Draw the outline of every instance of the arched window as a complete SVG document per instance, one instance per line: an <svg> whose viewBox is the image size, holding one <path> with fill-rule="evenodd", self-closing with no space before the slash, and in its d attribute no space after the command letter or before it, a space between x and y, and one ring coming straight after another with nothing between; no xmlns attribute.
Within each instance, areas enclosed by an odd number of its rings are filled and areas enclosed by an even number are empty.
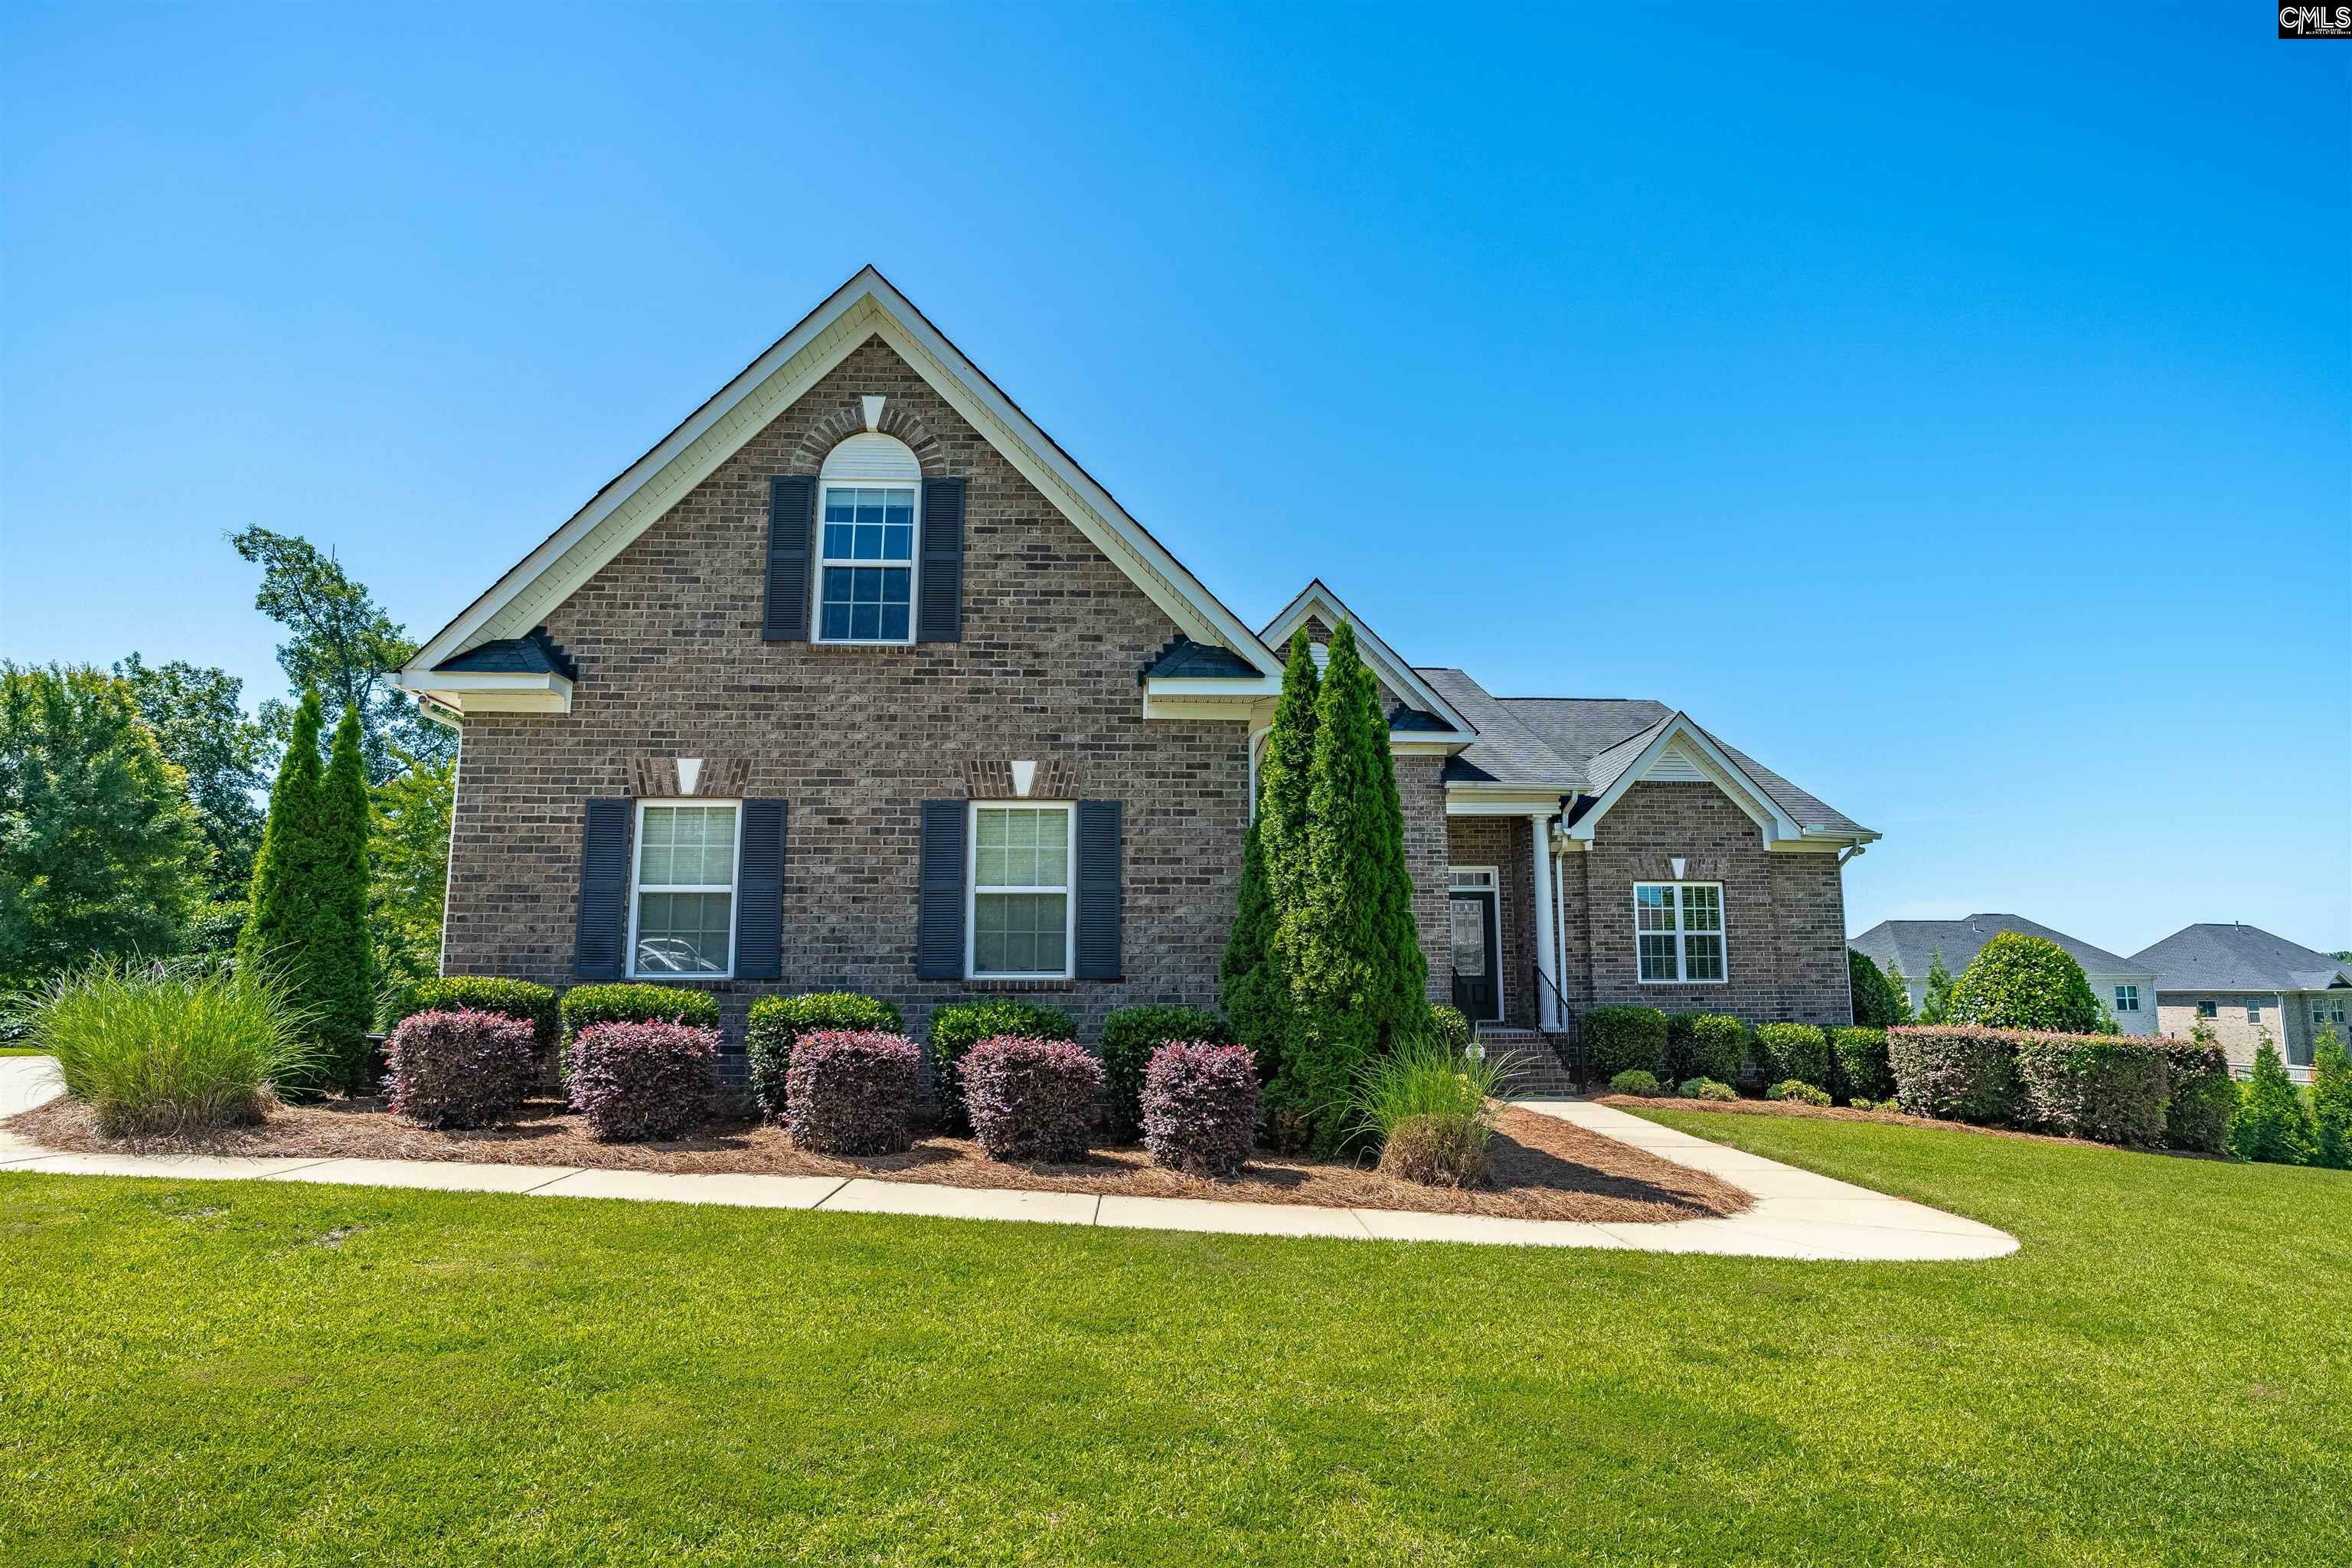
<svg viewBox="0 0 2352 1568"><path fill-rule="evenodd" d="M894 437L868 431L843 440L827 454L819 474L820 562L816 577L815 640L833 643L906 644L912 640L912 609L921 493L921 468L912 450Z"/></svg>

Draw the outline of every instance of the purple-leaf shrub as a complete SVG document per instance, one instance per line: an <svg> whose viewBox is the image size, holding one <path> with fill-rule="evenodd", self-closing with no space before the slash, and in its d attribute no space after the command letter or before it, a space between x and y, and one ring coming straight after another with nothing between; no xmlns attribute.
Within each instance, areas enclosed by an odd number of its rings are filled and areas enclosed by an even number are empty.
<svg viewBox="0 0 2352 1568"><path fill-rule="evenodd" d="M1076 1161L1086 1154L1105 1081L1100 1064L1078 1045L997 1036L973 1045L958 1064L964 1101L979 1145L992 1158L1012 1161Z"/></svg>
<svg viewBox="0 0 2352 1568"><path fill-rule="evenodd" d="M2032 1033L2015 1035L2018 1067L2024 1093L2026 1120L2033 1126L2072 1136L2141 1148L2159 1147L2165 1141L2170 1072L2162 1043L2143 1037Z"/></svg>
<svg viewBox="0 0 2352 1568"><path fill-rule="evenodd" d="M1989 1124L2016 1122L2023 1111L2022 1088L2017 1068L2015 1033L1969 1026L1940 1025L1893 1028L1887 1034L1890 1061L1901 1109L1911 1115Z"/></svg>
<svg viewBox="0 0 2352 1568"><path fill-rule="evenodd" d="M394 1028L385 1048L392 1111L419 1126L435 1129L470 1129L513 1121L520 1115L526 1093L537 1078L536 1037L531 1024L488 1012L432 1010L411 1015Z"/></svg>
<svg viewBox="0 0 2352 1568"><path fill-rule="evenodd" d="M916 1093L920 1052L903 1036L881 1031L820 1030L800 1036L792 1047L787 1073L787 1124L795 1146L804 1150L842 1154L875 1154L901 1152L911 1146L910 1116Z"/></svg>
<svg viewBox="0 0 2352 1568"><path fill-rule="evenodd" d="M718 1031L680 1023L599 1023L581 1029L568 1047L567 1062L572 1107L582 1114L593 1136L603 1142L631 1142L673 1138L693 1126L708 1113L715 1083L719 1044Z"/></svg>
<svg viewBox="0 0 2352 1568"><path fill-rule="evenodd" d="M1253 1056L1247 1047L1180 1042L1161 1046L1147 1061L1140 1101L1145 1145L1156 1164L1199 1176L1223 1177L1238 1173L1252 1151L1259 1089Z"/></svg>

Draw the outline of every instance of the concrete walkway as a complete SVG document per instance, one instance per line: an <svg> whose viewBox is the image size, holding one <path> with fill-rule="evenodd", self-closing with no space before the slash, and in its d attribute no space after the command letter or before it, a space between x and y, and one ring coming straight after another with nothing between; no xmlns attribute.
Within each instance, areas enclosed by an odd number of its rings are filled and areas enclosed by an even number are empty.
<svg viewBox="0 0 2352 1568"><path fill-rule="evenodd" d="M60 1153L0 1132L0 1170L190 1179L246 1179L850 1212L1237 1234L1561 1247L1809 1259L1929 1261L1992 1258L2016 1250L2014 1237L1973 1221L1680 1133L1608 1107L1580 1101L1522 1101L1524 1108L1620 1140L1676 1164L1706 1172L1757 1196L1755 1207L1737 1216L1672 1223L1602 1224L1218 1201L973 1188L866 1179L748 1174L697 1174L452 1162ZM0 1058L0 1117L42 1103L59 1090L54 1063L46 1058Z"/></svg>

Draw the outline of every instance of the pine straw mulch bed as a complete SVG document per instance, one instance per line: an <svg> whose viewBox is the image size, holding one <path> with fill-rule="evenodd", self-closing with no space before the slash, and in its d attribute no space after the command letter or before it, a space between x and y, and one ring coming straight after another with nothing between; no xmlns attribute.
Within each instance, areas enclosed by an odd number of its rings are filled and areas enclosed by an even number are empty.
<svg viewBox="0 0 2352 1568"><path fill-rule="evenodd" d="M732 1173L857 1177L962 1186L1372 1208L1538 1219L1632 1223L1680 1221L1735 1214L1750 1205L1748 1194L1701 1172L1675 1165L1624 1143L1517 1107L1501 1110L1485 1186L1470 1191L1420 1186L1390 1179L1370 1168L1259 1152L1235 1180L1213 1182L1157 1168L1139 1147L1099 1148L1078 1164L1028 1164L992 1161L969 1139L924 1134L903 1154L848 1159L798 1151L782 1130L746 1118L715 1119L684 1140L636 1144L602 1144L557 1100L532 1101L517 1125L475 1131L432 1131L401 1123L375 1098L278 1109L262 1124L194 1139L141 1140L136 1152L446 1161L623 1169L676 1173ZM0 1124L52 1150L122 1152L131 1144L99 1134L84 1107L63 1096Z"/></svg>
<svg viewBox="0 0 2352 1568"><path fill-rule="evenodd" d="M2126 1149L2120 1145L2020 1129L1915 1116L1896 1111L1862 1110L1848 1107L1816 1107L1799 1102L1748 1100L1709 1101L1676 1097L1644 1097L1611 1094L1596 1097L1596 1102L1622 1109L1645 1109L1865 1121L1942 1131L1954 1131L1994 1137L2195 1159L2223 1159L2227 1157L2176 1149Z"/></svg>

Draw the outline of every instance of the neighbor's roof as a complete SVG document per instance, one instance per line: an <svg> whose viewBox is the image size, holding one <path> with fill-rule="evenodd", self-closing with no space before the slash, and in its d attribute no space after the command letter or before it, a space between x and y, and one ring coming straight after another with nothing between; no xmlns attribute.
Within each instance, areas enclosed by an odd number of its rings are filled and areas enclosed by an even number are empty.
<svg viewBox="0 0 2352 1568"><path fill-rule="evenodd" d="M2128 959L2013 913L1979 913L1954 921L1886 921L1852 939L1848 945L1885 968L1898 963L1906 979L1923 980L1938 952L1947 969L1958 973L1993 936L2007 931L2047 940L2063 949L2088 974L2154 974L2154 968L2139 960Z"/></svg>
<svg viewBox="0 0 2352 1568"><path fill-rule="evenodd" d="M2156 973L2158 990L2277 991L2318 990L2352 985L2352 966L2258 928L2236 923L2200 923L2188 926L2136 954L2136 963Z"/></svg>

